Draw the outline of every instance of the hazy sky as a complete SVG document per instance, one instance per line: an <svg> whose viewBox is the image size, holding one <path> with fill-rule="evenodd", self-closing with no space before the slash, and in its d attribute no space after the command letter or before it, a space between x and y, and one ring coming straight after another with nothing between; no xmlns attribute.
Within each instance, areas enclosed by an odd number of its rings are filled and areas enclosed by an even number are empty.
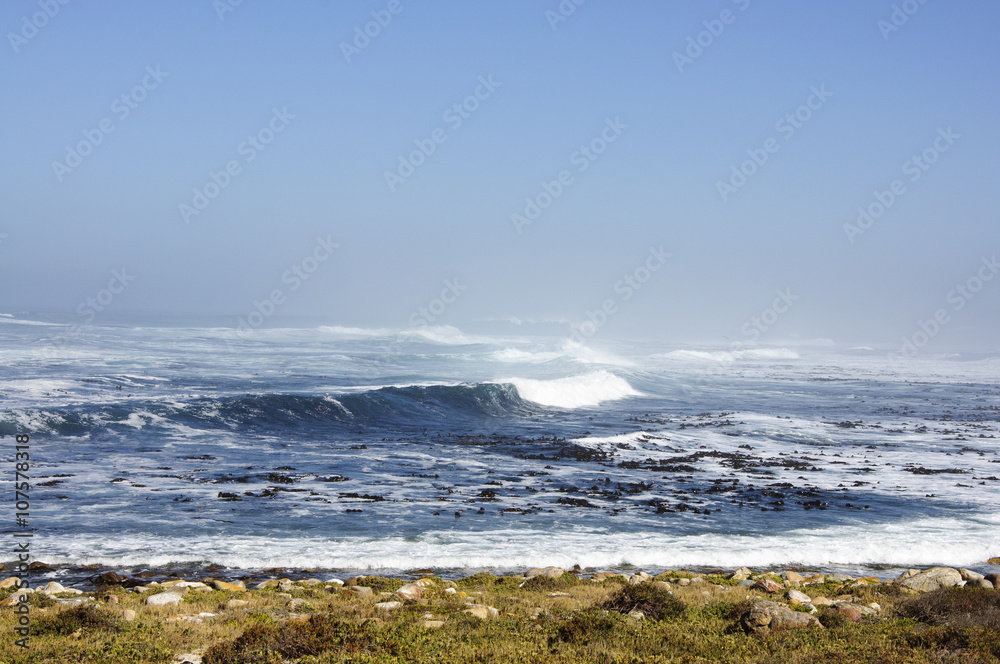
<svg viewBox="0 0 1000 664"><path fill-rule="evenodd" d="M310 315L335 325L405 327L421 321L460 327L491 318L580 322L610 302L601 335L703 340L817 338L892 346L938 314L937 344L995 346L1000 315L1000 281L990 260L1000 252L997 199L1000 146L1000 6L994 0L805 2L748 0L699 2L341 0L202 0L154 1L6 0L0 10L3 149L0 196L0 313L56 311L89 319L143 313L245 317L260 303L270 325Z"/></svg>

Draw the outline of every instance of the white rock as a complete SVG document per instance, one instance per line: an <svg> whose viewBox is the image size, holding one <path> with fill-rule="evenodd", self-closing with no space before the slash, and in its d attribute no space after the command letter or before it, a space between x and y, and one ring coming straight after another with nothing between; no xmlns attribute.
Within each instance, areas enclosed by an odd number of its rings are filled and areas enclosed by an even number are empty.
<svg viewBox="0 0 1000 664"><path fill-rule="evenodd" d="M326 581L326 583L339 586L343 586L344 585L344 581L338 578L331 578Z"/></svg>
<svg viewBox="0 0 1000 664"><path fill-rule="evenodd" d="M812 598L804 593L794 589L789 591L785 594L792 604L806 604L812 602Z"/></svg>
<svg viewBox="0 0 1000 664"><path fill-rule="evenodd" d="M74 599L64 598L58 598L55 600L58 604L62 606L73 607L77 607L85 604L93 600L89 597L87 598Z"/></svg>
<svg viewBox="0 0 1000 664"><path fill-rule="evenodd" d="M464 612L484 620L490 618L498 616L500 612L495 608L490 606L475 604L470 604L468 608Z"/></svg>
<svg viewBox="0 0 1000 664"><path fill-rule="evenodd" d="M395 595L405 601L414 601L421 598L424 592L423 588L419 585L415 583L407 583L396 591Z"/></svg>
<svg viewBox="0 0 1000 664"><path fill-rule="evenodd" d="M751 577L753 573L750 569L745 567L741 567L734 571L728 578L733 579L739 581L747 579Z"/></svg>
<svg viewBox="0 0 1000 664"><path fill-rule="evenodd" d="M386 602L375 603L375 607L387 611L399 608L403 606L403 603L398 601L390 601Z"/></svg>
<svg viewBox="0 0 1000 664"><path fill-rule="evenodd" d="M149 596L146 601L146 604L152 606L161 606L173 604L179 604L181 600L181 596L178 594L169 592Z"/></svg>

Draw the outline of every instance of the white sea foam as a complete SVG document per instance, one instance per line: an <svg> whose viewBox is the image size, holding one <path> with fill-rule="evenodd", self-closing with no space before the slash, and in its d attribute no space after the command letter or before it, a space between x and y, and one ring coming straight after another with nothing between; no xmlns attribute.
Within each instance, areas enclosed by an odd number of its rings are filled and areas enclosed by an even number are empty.
<svg viewBox="0 0 1000 664"><path fill-rule="evenodd" d="M549 380L541 380L522 378L510 378L496 382L513 384L522 398L542 405L566 408L578 408L598 405L603 402L616 400L631 396L642 396L627 381L605 370L601 370L587 374Z"/></svg>
<svg viewBox="0 0 1000 664"><path fill-rule="evenodd" d="M766 568L794 564L816 569L844 566L889 565L902 567L941 564L971 567L980 565L1000 547L1000 517L993 515L957 523L951 518L930 518L887 523L792 530L766 535L741 535L721 533L678 535L663 529L614 532L604 529L512 529L471 532L451 530L428 531L416 537L267 538L243 536L208 538L101 537L96 535L78 535L58 542L38 541L38 554L51 564L162 565L180 562L211 562L235 568L298 567L302 568L403 569L414 567L455 568L512 568L551 565L569 567L575 564L602 569L629 565L649 569L695 566Z"/></svg>
<svg viewBox="0 0 1000 664"><path fill-rule="evenodd" d="M501 350L495 351L487 357L492 360L505 362L532 363L542 363L551 361L559 358L563 354L556 352L534 352L526 351L516 348L508 347Z"/></svg>
<svg viewBox="0 0 1000 664"><path fill-rule="evenodd" d="M598 448L610 446L616 446L621 444L632 445L650 443L664 442L666 438L660 435L644 431L627 433L610 436L599 436L571 439L572 442L589 447L594 447Z"/></svg>

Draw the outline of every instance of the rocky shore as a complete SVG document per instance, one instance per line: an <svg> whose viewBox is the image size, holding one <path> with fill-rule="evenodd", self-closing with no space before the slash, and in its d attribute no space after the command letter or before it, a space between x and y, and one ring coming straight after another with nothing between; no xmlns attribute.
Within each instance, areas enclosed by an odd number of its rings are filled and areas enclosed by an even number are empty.
<svg viewBox="0 0 1000 664"><path fill-rule="evenodd" d="M367 635L364 648L373 648L386 633L496 633L500 643L507 637L485 624L503 625L512 638L533 644L543 635L548 648L569 652L590 642L591 634L602 634L612 652L630 648L625 640L614 646L614 638L669 631L687 623L690 634L704 632L705 648L712 648L716 638L773 639L802 630L856 630L867 637L878 631L925 633L927 629L949 625L947 617L920 623L920 611L948 611L922 607L929 597L934 607L957 598L981 606L982 629L1000 629L1000 617L1000 575L950 567L910 569L890 580L801 571L758 572L745 567L715 574L671 569L654 576L646 572L614 573L544 567L500 577L485 573L447 581L424 569L408 578L373 576L288 578L277 575L250 583L234 576L156 580L107 571L89 578L87 591L54 581L22 588L16 575L0 581L0 624L10 635L21 615L30 615L30 645L25 649L4 642L0 660L10 663L60 661L66 648L87 651L83 641L117 643L124 636L147 644L128 657L93 661L206 663L342 661L344 643L326 634L332 621ZM274 655L247 655L248 638ZM954 645L932 646L927 653L929 662ZM310 647L286 643L288 633L297 635L293 642L309 641ZM999 640L984 651L1000 658ZM975 618L964 628L977 629ZM385 661L415 661L402 657ZM512 657L494 661L521 661Z"/></svg>

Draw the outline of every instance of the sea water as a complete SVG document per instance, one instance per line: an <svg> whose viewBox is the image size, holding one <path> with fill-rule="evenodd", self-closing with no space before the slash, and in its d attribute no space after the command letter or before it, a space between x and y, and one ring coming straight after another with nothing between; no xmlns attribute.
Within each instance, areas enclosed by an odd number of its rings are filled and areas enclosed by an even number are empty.
<svg viewBox="0 0 1000 664"><path fill-rule="evenodd" d="M403 330L320 327L238 331L232 327L132 325L65 326L0 315L0 427L4 480L13 480L13 435L30 434L33 555L51 565L137 567L216 564L232 568L505 570L545 564L603 569L749 566L868 570L936 564L975 566L1000 553L1000 358L930 353L902 360L876 350L815 343L749 348L708 347L649 341L579 345L558 337L479 336L444 326ZM12 489L2 495L11 529L14 509Z"/></svg>

